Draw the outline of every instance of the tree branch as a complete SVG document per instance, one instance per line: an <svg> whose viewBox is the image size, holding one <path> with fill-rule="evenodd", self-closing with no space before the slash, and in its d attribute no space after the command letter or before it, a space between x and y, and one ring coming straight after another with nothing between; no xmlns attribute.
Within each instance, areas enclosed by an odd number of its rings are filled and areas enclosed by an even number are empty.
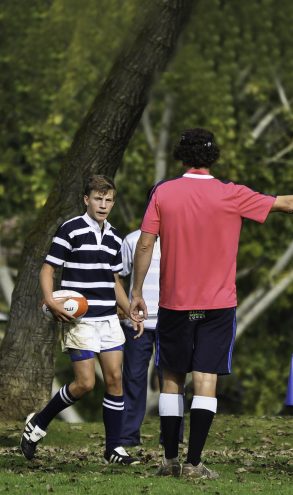
<svg viewBox="0 0 293 495"><path fill-rule="evenodd" d="M274 79L276 86L280 99L281 102L283 106L286 111L290 111L290 104L288 100L283 86L281 83L281 82L277 76Z"/></svg>
<svg viewBox="0 0 293 495"><path fill-rule="evenodd" d="M165 106L162 117L160 132L155 157L155 183L156 183L163 179L166 175L166 168L167 164L166 160L170 126L171 124L173 112L173 103L174 99L172 94L167 94L165 97Z"/></svg>
<svg viewBox="0 0 293 495"><path fill-rule="evenodd" d="M12 294L14 287L14 283L11 276L10 271L8 265L7 267L6 259L3 253L3 250L0 243L0 287L7 305L10 307L12 298Z"/></svg>
<svg viewBox="0 0 293 495"><path fill-rule="evenodd" d="M263 286L264 287L258 287L247 296L240 305L237 311L237 318L239 322L241 322L241 318L254 307L257 302L261 299L266 292L267 288ZM288 247L284 252L279 258L271 270L269 274L269 279L271 280L281 273L289 263L293 256L293 242L291 242Z"/></svg>
<svg viewBox="0 0 293 495"><path fill-rule="evenodd" d="M248 313L243 316L241 321L237 325L237 329L236 340L240 337L248 326L285 290L293 281L293 270L292 270L284 277L273 287L267 293L264 297L251 308Z"/></svg>
<svg viewBox="0 0 293 495"><path fill-rule="evenodd" d="M154 134L152 128L150 117L149 105L148 105L143 113L141 121L147 142L151 151L155 154L156 148L156 144Z"/></svg>
<svg viewBox="0 0 293 495"><path fill-rule="evenodd" d="M277 153L272 157L266 160L267 165L268 164L276 162L278 162L280 159L281 158L287 154L292 151L293 147L293 140L291 143Z"/></svg>
<svg viewBox="0 0 293 495"><path fill-rule="evenodd" d="M253 139L256 141L270 124L274 119L283 109L284 108L280 107L276 109L275 109L268 113L264 116L253 130L251 134Z"/></svg>

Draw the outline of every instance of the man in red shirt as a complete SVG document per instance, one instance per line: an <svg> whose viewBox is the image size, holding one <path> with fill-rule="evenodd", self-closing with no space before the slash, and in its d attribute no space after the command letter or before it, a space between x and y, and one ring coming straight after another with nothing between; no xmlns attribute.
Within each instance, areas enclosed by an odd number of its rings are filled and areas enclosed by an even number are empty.
<svg viewBox="0 0 293 495"><path fill-rule="evenodd" d="M158 320L158 346L157 359L163 369L163 389L160 396L159 407L165 451L163 462L158 474L195 477L217 478L218 474L205 466L201 461L201 454L217 408L216 387L218 375L231 374L231 361L236 329L236 262L242 219L246 218L263 223L271 211L293 212L293 196L270 196L258 193L245 186L219 180L212 176L209 169L219 159L219 149L211 132L200 128L185 130L174 152L174 157L182 161L187 170L184 176L159 183L154 189L141 226L141 235L137 245L134 264L134 283L132 292L131 315L139 321L141 310L147 318L147 309L142 296L142 285L151 259L154 243L159 234L161 242L160 292ZM182 468L178 459L178 430L183 412L183 390L186 373L192 371L194 393L190 415L190 433L187 459Z"/></svg>

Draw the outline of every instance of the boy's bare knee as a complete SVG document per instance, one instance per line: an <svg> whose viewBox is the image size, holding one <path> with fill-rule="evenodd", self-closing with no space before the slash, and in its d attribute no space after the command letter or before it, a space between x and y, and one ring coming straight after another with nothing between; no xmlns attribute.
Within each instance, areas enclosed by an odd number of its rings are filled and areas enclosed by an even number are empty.
<svg viewBox="0 0 293 495"><path fill-rule="evenodd" d="M92 391L95 385L95 380L89 379L80 381L77 381L73 382L72 387L69 388L71 392L74 397L78 398L91 391Z"/></svg>
<svg viewBox="0 0 293 495"><path fill-rule="evenodd" d="M83 388L85 393L92 391L94 387L95 383L96 382L90 381L83 383Z"/></svg>
<svg viewBox="0 0 293 495"><path fill-rule="evenodd" d="M112 395L122 395L122 377L120 369L116 372L114 372L108 375L104 379L107 392Z"/></svg>

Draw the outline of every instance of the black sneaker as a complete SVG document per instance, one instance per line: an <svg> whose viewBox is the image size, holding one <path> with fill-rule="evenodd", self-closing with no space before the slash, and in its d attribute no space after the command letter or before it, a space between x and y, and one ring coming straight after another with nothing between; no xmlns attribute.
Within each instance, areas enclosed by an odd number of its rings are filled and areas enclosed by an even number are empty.
<svg viewBox="0 0 293 495"><path fill-rule="evenodd" d="M46 431L43 430L36 424L35 419L38 413L32 413L27 416L23 433L21 439L21 444L20 444L22 452L27 459L29 460L33 459L38 442L46 435Z"/></svg>
<svg viewBox="0 0 293 495"><path fill-rule="evenodd" d="M124 465L133 465L140 464L140 460L136 458L131 457L125 450L123 447L118 447L114 449L110 453L105 451L104 454L104 459L107 464L110 463L116 463Z"/></svg>

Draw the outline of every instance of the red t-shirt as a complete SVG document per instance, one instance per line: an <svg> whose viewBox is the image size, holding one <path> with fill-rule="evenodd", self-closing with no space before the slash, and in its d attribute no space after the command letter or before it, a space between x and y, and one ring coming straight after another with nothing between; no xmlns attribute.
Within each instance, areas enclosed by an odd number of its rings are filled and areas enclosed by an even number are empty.
<svg viewBox="0 0 293 495"><path fill-rule="evenodd" d="M258 193L245 186L219 180L201 170L191 169L181 177L169 180L158 185L153 193L141 226L142 231L160 236L161 246L160 285L160 298L159 305L164 308L177 310L210 309L233 307L237 305L236 288L236 263L242 218L246 218L264 223L276 197Z"/></svg>

